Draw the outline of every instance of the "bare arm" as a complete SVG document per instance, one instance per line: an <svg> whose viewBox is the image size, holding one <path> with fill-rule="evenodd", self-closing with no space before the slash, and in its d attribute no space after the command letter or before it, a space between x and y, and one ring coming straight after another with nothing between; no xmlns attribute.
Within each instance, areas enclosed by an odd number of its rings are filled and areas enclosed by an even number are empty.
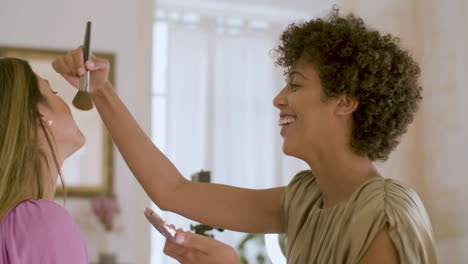
<svg viewBox="0 0 468 264"><path fill-rule="evenodd" d="M262 190L251 190L215 184L194 183L185 179L165 155L157 148L143 131L115 92L107 78L109 67L108 61L92 58L93 66L88 62L85 67L91 71L91 80L90 95L114 141L130 169L151 199L162 209L172 211L197 221L217 227L252 233L283 232L280 216L280 195L284 187ZM55 60L53 64L55 70L76 87L78 83L78 76L82 76L82 50L79 48Z"/></svg>
<svg viewBox="0 0 468 264"><path fill-rule="evenodd" d="M387 226L380 231L379 231L363 257L360 262L362 264L380 263L383 264L400 264L398 253L393 243L390 238L388 231L388 226Z"/></svg>
<svg viewBox="0 0 468 264"><path fill-rule="evenodd" d="M152 142L139 126L118 97L112 87L108 84L100 93L92 97L93 101L130 169L150 197L161 209L173 211L186 217L213 226L247 232L263 233L268 232L281 232L279 205L280 201L280 195L283 188L277 188L265 190L251 190L216 184L196 183L186 180L169 160Z"/></svg>

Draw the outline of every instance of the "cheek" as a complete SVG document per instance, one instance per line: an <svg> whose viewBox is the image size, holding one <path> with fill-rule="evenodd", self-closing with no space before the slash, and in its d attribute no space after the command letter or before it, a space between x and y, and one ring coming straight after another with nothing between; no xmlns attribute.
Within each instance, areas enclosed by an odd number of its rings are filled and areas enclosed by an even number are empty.
<svg viewBox="0 0 468 264"><path fill-rule="evenodd" d="M330 118L326 113L322 112L318 109L313 109L306 112L297 120L297 126L301 134L306 141L315 140L320 139L327 136L328 130L329 125L328 125Z"/></svg>

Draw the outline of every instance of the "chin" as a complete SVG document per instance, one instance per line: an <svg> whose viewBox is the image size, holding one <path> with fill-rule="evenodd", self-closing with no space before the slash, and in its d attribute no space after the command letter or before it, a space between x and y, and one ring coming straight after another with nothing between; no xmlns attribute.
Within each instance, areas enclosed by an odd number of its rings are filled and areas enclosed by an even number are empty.
<svg viewBox="0 0 468 264"><path fill-rule="evenodd" d="M286 141L283 144L283 153L288 156L291 156L296 157L295 154L294 148L290 145L292 144L287 144Z"/></svg>
<svg viewBox="0 0 468 264"><path fill-rule="evenodd" d="M77 147L78 145L77 150L78 150L84 146L86 142L86 138L82 132L80 131L79 130L77 137Z"/></svg>
<svg viewBox="0 0 468 264"><path fill-rule="evenodd" d="M86 139L82 132L78 130L76 134L70 139L69 144L71 152L69 156L70 156L76 152L84 146L86 142Z"/></svg>

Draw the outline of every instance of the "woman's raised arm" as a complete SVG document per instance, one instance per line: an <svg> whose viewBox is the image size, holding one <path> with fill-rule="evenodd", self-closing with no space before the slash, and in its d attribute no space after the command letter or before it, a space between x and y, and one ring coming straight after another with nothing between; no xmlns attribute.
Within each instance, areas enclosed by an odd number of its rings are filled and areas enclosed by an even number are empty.
<svg viewBox="0 0 468 264"><path fill-rule="evenodd" d="M151 199L162 209L172 211L186 217L212 226L245 232L258 233L279 233L283 231L280 213L280 196L284 187L262 190L255 190L240 188L217 184L198 183L192 182L184 178L173 164L153 143L140 127L116 93L108 79L109 63L105 60L93 57L84 67L82 58L82 49L78 48L61 57L56 58L53 63L53 68L68 81L76 87L79 81L79 76L84 75L85 68L91 72L90 87L90 96L114 141L130 169Z"/></svg>

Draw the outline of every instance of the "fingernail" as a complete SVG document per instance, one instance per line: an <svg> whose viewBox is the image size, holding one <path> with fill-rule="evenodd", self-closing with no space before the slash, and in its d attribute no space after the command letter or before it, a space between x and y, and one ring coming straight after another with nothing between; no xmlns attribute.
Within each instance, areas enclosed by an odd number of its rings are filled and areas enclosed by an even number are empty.
<svg viewBox="0 0 468 264"><path fill-rule="evenodd" d="M79 68L79 74L82 75L84 74L85 70L84 68Z"/></svg>
<svg viewBox="0 0 468 264"><path fill-rule="evenodd" d="M87 62L89 67L94 67L94 63L91 61L89 61Z"/></svg>
<svg viewBox="0 0 468 264"><path fill-rule="evenodd" d="M183 245L182 244L184 243L185 239L185 234L181 233L177 234L175 239L177 244Z"/></svg>

